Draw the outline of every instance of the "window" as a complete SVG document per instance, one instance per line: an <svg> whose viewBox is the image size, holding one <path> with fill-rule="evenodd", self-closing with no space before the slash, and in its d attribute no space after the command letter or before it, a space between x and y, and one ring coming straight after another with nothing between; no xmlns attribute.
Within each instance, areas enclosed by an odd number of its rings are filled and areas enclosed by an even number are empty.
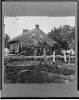
<svg viewBox="0 0 79 100"><path fill-rule="evenodd" d="M32 35L33 39L35 36L34 32Z"/></svg>
<svg viewBox="0 0 79 100"><path fill-rule="evenodd" d="M40 39L42 39L42 35L40 35Z"/></svg>

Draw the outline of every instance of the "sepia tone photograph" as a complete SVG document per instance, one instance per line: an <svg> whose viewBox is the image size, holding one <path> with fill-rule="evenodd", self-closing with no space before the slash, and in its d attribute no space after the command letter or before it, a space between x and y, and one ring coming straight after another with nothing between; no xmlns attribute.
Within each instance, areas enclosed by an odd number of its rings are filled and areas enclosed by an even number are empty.
<svg viewBox="0 0 79 100"><path fill-rule="evenodd" d="M7 16L9 17L4 17L4 83L15 83L22 84L20 83L27 84L38 84L42 83L46 84L51 83L56 83L60 84L61 83L70 84L76 81L76 77L75 54L75 16L65 16L59 17L39 16L19 16L11 17Z"/></svg>

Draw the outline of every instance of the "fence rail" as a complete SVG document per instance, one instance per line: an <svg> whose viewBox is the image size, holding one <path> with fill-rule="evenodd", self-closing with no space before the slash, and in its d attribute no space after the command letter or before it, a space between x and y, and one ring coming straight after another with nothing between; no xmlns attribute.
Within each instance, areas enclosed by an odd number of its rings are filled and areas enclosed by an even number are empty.
<svg viewBox="0 0 79 100"><path fill-rule="evenodd" d="M44 55L40 56L21 56L23 55L19 56L9 55L11 56L4 56L4 58L29 58L27 59L32 58L44 58ZM55 58L64 58L64 56L59 55L55 55ZM46 54L46 58L48 58L46 59L53 58L53 55L47 56ZM75 58L75 56L70 56L70 58ZM69 55L66 55L66 58L69 58Z"/></svg>
<svg viewBox="0 0 79 100"><path fill-rule="evenodd" d="M52 59L50 58L54 59L51 61L55 62L56 58L63 58L65 63L66 62L67 62L66 58L67 59L68 59L68 65L69 64L72 62L70 60L76 57L74 56L66 55L66 57L65 59L65 56L59 55L51 55L47 56L49 55L44 56L46 55L39 56L33 55L35 56L25 56L21 55L17 56L19 55L13 56L15 55L9 55L11 56L6 56L3 58L8 59L6 58L11 59L32 59L33 57L34 61L34 65L36 65L36 59L40 59L38 58L43 59L44 59L45 63L46 61L46 59ZM13 66L13 65L12 64L12 66ZM21 66L22 66L22 65L21 64ZM24 66L24 65L23 64L23 66Z"/></svg>

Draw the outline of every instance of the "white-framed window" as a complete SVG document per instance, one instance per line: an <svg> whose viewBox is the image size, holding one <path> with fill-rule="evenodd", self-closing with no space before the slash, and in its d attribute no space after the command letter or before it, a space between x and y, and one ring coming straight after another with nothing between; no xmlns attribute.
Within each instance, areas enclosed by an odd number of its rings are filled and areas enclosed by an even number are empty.
<svg viewBox="0 0 79 100"><path fill-rule="evenodd" d="M40 39L42 39L42 35L40 33Z"/></svg>
<svg viewBox="0 0 79 100"><path fill-rule="evenodd" d="M35 37L35 33L33 33L32 35L33 39Z"/></svg>

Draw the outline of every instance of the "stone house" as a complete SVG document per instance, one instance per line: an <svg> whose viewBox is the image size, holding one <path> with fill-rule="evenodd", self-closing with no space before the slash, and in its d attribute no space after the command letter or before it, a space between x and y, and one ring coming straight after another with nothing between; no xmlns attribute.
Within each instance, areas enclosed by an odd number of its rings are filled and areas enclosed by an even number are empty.
<svg viewBox="0 0 79 100"><path fill-rule="evenodd" d="M53 46L55 42L56 41L54 41L51 39L49 39L48 35L42 31L39 27L39 25L35 25L35 29L29 30L23 30L23 33L20 35L12 39L8 42L10 46L10 50L9 48L10 52L18 53L21 52L25 50L26 51L27 47L31 48L29 47L34 48L39 48L38 45L40 43L44 43L45 41L48 45L49 46L53 47Z"/></svg>

